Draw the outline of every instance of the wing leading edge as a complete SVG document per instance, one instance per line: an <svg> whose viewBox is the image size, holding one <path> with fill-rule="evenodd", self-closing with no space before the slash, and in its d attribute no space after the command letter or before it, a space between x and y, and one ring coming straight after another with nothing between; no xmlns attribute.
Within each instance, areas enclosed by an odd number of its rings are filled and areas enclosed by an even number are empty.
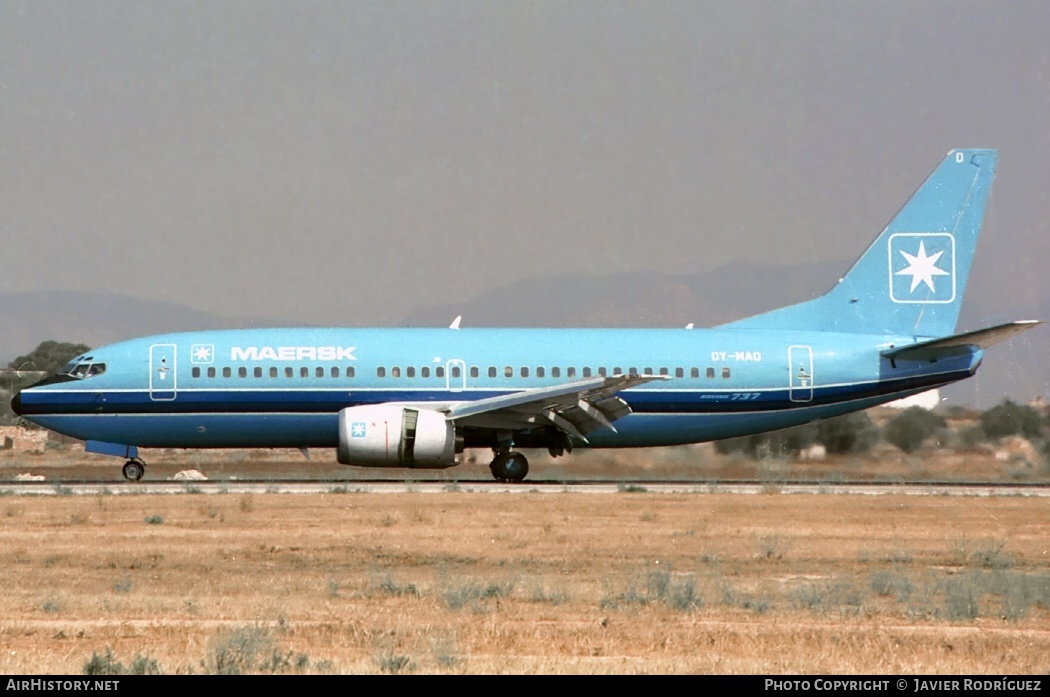
<svg viewBox="0 0 1050 697"><path fill-rule="evenodd" d="M610 377L596 377L552 387L538 388L455 405L448 412L446 418L462 426L511 431L550 425L587 443L586 434L603 427L616 431L612 422L631 413L631 409L627 402L616 394L620 391L652 381L669 380L669 376L647 375L618 375Z"/></svg>

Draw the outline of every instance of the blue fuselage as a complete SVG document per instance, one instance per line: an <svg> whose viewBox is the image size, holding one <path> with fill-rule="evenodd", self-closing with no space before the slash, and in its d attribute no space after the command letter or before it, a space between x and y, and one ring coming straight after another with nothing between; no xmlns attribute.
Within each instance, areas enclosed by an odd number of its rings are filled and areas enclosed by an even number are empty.
<svg viewBox="0 0 1050 697"><path fill-rule="evenodd" d="M879 351L916 341L914 337L735 329L683 330L587 329L259 329L170 334L112 344L82 355L79 369L20 392L17 408L25 417L52 430L84 440L148 447L212 448L231 447L337 447L338 411L351 406L407 402L440 410L455 403L571 382L591 376L635 373L665 375L669 378L621 392L633 413L615 422L616 430L602 429L587 435L590 447L635 447L694 443L781 428L872 406L971 376L980 364L981 350L971 350L935 361L889 361ZM485 433L466 433L467 447L490 445ZM519 435L519 444L528 448L528 433Z"/></svg>

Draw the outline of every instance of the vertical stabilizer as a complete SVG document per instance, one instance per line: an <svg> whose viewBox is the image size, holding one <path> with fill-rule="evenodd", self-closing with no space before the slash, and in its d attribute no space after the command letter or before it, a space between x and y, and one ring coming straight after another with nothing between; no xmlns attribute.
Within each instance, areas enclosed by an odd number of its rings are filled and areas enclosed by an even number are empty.
<svg viewBox="0 0 1050 697"><path fill-rule="evenodd" d="M726 327L765 329L796 329L936 337L947 336L954 332L995 170L998 151L986 149L961 149L950 151L939 167L935 170L834 288L819 298L730 323Z"/></svg>

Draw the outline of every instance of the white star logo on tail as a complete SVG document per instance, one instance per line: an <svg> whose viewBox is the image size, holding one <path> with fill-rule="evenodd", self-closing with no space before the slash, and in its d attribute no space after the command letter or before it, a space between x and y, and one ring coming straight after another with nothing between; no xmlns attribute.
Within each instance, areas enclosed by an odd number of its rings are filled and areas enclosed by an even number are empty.
<svg viewBox="0 0 1050 697"><path fill-rule="evenodd" d="M943 250L928 256L926 252L924 242L920 241L918 254L912 255L900 249L901 254L907 261L909 266L895 273L898 275L906 275L911 276L910 292L914 292L920 283L925 284L931 292L936 292L934 281L934 276L946 276L950 273L936 266L938 259L944 254Z"/></svg>
<svg viewBox="0 0 1050 697"><path fill-rule="evenodd" d="M943 304L956 302L956 276L955 239L953 234L948 232L910 232L890 234L887 245L888 261L889 298L893 303L906 304Z"/></svg>

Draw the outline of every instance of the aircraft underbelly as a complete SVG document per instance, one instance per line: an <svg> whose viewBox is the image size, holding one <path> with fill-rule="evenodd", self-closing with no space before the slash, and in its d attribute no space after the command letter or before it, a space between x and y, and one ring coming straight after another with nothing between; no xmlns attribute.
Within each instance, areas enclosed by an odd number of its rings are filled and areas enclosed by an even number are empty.
<svg viewBox="0 0 1050 697"><path fill-rule="evenodd" d="M42 426L80 439L136 445L142 447L209 448L338 447L338 414L271 414L147 414L125 415L50 415L35 418Z"/></svg>

